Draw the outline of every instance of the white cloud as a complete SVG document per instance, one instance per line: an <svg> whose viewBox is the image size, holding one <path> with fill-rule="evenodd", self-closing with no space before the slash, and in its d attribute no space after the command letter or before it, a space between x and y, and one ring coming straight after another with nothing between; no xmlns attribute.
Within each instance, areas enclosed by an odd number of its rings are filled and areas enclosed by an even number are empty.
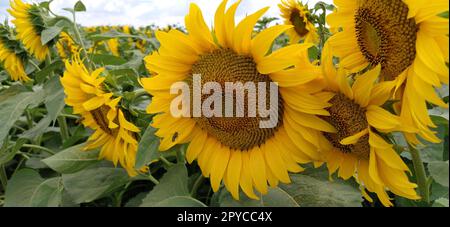
<svg viewBox="0 0 450 227"><path fill-rule="evenodd" d="M213 20L215 11L222 0L85 0L83 1L87 8L87 12L79 13L78 18L78 22L86 26L97 25L124 25L126 24L138 26L154 24L163 26L169 24L184 24L184 16L188 11L190 3L196 3L202 10L207 23L211 24ZM243 0L237 12L238 19L263 7L270 6L269 10L265 16L273 16L277 17L279 15L277 4L281 1L277 0ZM72 7L78 0L54 0L52 3L52 9L55 13L63 15L70 15L62 10L62 8ZM0 2L0 20L4 20L8 15L6 11L7 7L7 1ZM309 0L309 5L312 6L320 0ZM323 1L331 4L332 0L323 0ZM34 2L29 0L26 2ZM228 1L233 2L233 0Z"/></svg>

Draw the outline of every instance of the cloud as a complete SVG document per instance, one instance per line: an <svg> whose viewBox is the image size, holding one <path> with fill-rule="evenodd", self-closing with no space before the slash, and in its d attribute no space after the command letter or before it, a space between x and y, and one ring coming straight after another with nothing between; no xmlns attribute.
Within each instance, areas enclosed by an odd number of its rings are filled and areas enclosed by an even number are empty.
<svg viewBox="0 0 450 227"><path fill-rule="evenodd" d="M142 26L152 24L163 26L169 24L184 24L184 16L188 11L190 3L196 3L202 10L206 21L209 25L213 22L214 14L216 9L222 0L94 0L85 0L82 2L86 5L87 11L78 14L78 22L86 26L107 25L129 25ZM277 5L280 1L276 0L243 0L237 12L237 19L240 20L246 15L266 6L270 6L269 10L265 16L273 16L277 17L279 13ZM51 5L54 12L61 15L71 15L61 9L73 6L78 0L54 0ZM9 16L6 10L9 6L9 2L5 0L0 1L0 21ZM312 6L320 0L309 0L309 5ZM331 3L333 0L326 0L323 2ZM25 0L28 2L37 2L35 1ZM232 0L228 2L235 2Z"/></svg>

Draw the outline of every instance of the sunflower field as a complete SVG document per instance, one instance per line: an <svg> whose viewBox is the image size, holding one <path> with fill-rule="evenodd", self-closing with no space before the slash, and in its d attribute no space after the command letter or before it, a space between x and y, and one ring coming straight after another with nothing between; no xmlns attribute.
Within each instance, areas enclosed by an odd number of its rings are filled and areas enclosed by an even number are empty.
<svg viewBox="0 0 450 227"><path fill-rule="evenodd" d="M90 10L80 1L65 10L72 16L58 15L51 10L52 1L39 1L9 0L8 19L0 25L0 207L330 207L449 207L448 103L449 93L449 4L447 0L335 0L332 5L321 2L314 5L296 0L279 0L279 17L265 17L268 7L252 12L245 10L245 17L237 22L236 11L242 7L241 1L221 0L212 20L205 20L200 4L190 4L183 25L132 27L127 25L86 27L78 23L79 13ZM229 83L275 85L276 95L270 97L270 104L258 102L258 114L242 108L243 116L233 116L241 109L231 110L231 116L223 116L222 104L215 101L231 94L231 100L237 100L239 90L245 99L244 108L253 100L247 86L217 95ZM205 94L196 94L196 85L206 85L209 81L218 85ZM179 103L183 104L180 116L172 113ZM264 106L276 109L263 116ZM261 122L268 119L272 127L261 127ZM255 91L266 93L267 87L258 86ZM186 84L186 89L176 90L179 83ZM199 113L206 109L213 111L214 115Z"/></svg>

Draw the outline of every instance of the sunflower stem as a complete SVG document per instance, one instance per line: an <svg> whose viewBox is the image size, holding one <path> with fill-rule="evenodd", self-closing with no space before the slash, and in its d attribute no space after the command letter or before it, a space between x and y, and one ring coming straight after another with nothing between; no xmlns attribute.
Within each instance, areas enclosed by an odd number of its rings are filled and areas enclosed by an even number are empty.
<svg viewBox="0 0 450 227"><path fill-rule="evenodd" d="M41 146L30 144L24 144L23 147L28 148L40 150L52 155L55 155L55 152L47 148Z"/></svg>
<svg viewBox="0 0 450 227"><path fill-rule="evenodd" d="M33 61L31 60L29 60L29 62L36 70L41 71L40 67Z"/></svg>
<svg viewBox="0 0 450 227"><path fill-rule="evenodd" d="M177 158L177 163L181 163L186 164L186 161L184 155L184 146L180 146L178 150L177 148L176 154Z"/></svg>
<svg viewBox="0 0 450 227"><path fill-rule="evenodd" d="M60 116L71 119L78 120L80 119L80 117L76 115L68 114L62 114L58 115Z"/></svg>
<svg viewBox="0 0 450 227"><path fill-rule="evenodd" d="M68 139L69 139L70 135L69 133L67 124L66 119L64 116L58 116L57 120L59 125L60 129L61 136L63 143Z"/></svg>
<svg viewBox="0 0 450 227"><path fill-rule="evenodd" d="M31 129L33 126L33 119L31 115L31 113L29 109L27 109L26 112L26 117L28 128L29 129Z"/></svg>
<svg viewBox="0 0 450 227"><path fill-rule="evenodd" d="M73 24L75 33L77 40L79 43L81 45L83 54L86 56L86 60L88 64L87 64L90 71L92 71L93 67L92 63L89 58L89 56L82 38L76 20L76 16L74 12L73 15Z"/></svg>
<svg viewBox="0 0 450 227"><path fill-rule="evenodd" d="M197 192L200 187L202 184L204 180L204 178L202 174L200 174L200 175L196 180L191 191L191 197L195 198L197 196Z"/></svg>
<svg viewBox="0 0 450 227"><path fill-rule="evenodd" d="M174 164L166 159L165 157L161 156L160 155L160 160L166 165L169 167L173 166Z"/></svg>
<svg viewBox="0 0 450 227"><path fill-rule="evenodd" d="M416 177L419 191L421 198L422 196L422 201L426 202L428 205L430 202L429 193L429 187L428 180L424 165L422 159L421 159L419 151L409 144L408 145L410 154L411 154L415 172Z"/></svg>
<svg viewBox="0 0 450 227"><path fill-rule="evenodd" d="M3 190L6 191L6 188L8 179L6 173L6 171L4 165L0 165L0 179Z"/></svg>
<svg viewBox="0 0 450 227"><path fill-rule="evenodd" d="M159 183L159 181L150 174L148 175L148 179L156 185L160 184Z"/></svg>

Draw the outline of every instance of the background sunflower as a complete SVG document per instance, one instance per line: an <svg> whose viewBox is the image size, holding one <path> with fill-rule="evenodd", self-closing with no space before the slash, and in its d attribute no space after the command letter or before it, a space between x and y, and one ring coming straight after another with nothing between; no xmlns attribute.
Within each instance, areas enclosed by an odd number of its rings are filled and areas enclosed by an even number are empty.
<svg viewBox="0 0 450 227"><path fill-rule="evenodd" d="M441 0L430 3L423 1L382 0L384 1L365 0L363 1L335 1L337 8L333 14L329 15L327 20L330 26L343 29L330 39L330 45L333 49L334 54L339 57L342 67L353 72L358 72L368 67L373 67L381 63L381 79L389 82L394 93L392 98L402 101L395 106L397 111L409 124L413 124L420 130L416 133L426 140L437 144L441 141L430 128L437 128L427 113L427 102L441 107L448 108L447 104L435 93L435 88L439 88L444 84L448 84L448 25L448 17L444 18L439 14L448 11L448 1ZM405 133L410 144L417 145L421 143L413 133Z"/></svg>
<svg viewBox="0 0 450 227"><path fill-rule="evenodd" d="M290 37L290 42L294 44L303 41L307 43L313 43L317 44L319 41L319 36L316 28L312 20L308 7L298 0L282 0L279 6L281 13L281 17L283 18L286 25L293 25L293 28L287 31L287 35Z"/></svg>
<svg viewBox="0 0 450 227"><path fill-rule="evenodd" d="M49 53L48 45L43 45L41 41L41 34L44 29L44 22L42 17L40 14L41 11L37 5L25 3L20 0L11 1L11 9L8 9L8 11L14 18L11 22L15 25L17 32L17 38L21 40L29 52L37 58L38 60L43 61Z"/></svg>
<svg viewBox="0 0 450 227"><path fill-rule="evenodd" d="M116 166L119 162L122 167L126 169L129 175L133 176L137 175L134 166L137 149L137 142L135 133L140 131L135 125L126 120L122 110L117 106L122 97L113 98L113 94L104 91L105 87L103 83L105 78L100 76L104 69L100 68L90 74L77 54L72 59L72 63L66 60L66 71L61 79L64 90L67 96L65 102L74 108L73 114L81 114L83 125L96 131L89 137L84 150L90 150L102 147L98 158L112 161Z"/></svg>
<svg viewBox="0 0 450 227"><path fill-rule="evenodd" d="M376 193L384 206L393 206L386 191L390 190L396 194L417 201L420 197L415 193L416 184L410 183L408 177L404 172L411 172L395 151L392 144L386 142L380 133L389 133L393 131L399 131L413 133L417 131L414 127L405 123L401 118L390 113L381 107L388 99L390 95L389 84L386 82L376 83L381 70L380 65L355 78L352 87L349 82L349 77L345 70L341 69L335 70L331 54L328 48L328 44L325 44L322 63L326 80L328 84L328 89L336 93L331 102L333 106L329 108L330 116L323 118L337 129L337 133L325 133L321 140L324 147L323 151L326 155L326 162L331 175L339 169L339 177L346 179L354 176L361 185L361 191L368 201L372 201L365 190Z"/></svg>

